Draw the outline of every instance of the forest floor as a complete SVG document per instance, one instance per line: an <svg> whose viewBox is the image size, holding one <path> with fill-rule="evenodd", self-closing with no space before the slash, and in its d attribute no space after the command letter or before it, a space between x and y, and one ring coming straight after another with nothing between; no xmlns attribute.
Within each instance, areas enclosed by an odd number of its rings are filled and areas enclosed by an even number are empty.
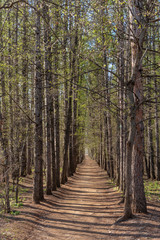
<svg viewBox="0 0 160 240"><path fill-rule="evenodd" d="M69 178L68 182L55 192L53 192L53 196L45 196L45 201L38 205L32 204L32 179L27 176L21 184L24 189L25 189L24 194L25 197L23 207L16 209L21 212L18 216L6 215L0 218L0 240L70 240L85 240L108 239L112 240L121 239L129 240L134 239L140 240L147 239L160 239L160 204L156 202L148 202L148 214L139 214L134 218L122 223L114 224L117 219L123 214L123 203L119 204L121 197L121 193L117 191L117 188L113 186L113 183L107 179L106 172L100 169L96 162L87 157L82 164L79 164L76 173L73 177Z"/></svg>

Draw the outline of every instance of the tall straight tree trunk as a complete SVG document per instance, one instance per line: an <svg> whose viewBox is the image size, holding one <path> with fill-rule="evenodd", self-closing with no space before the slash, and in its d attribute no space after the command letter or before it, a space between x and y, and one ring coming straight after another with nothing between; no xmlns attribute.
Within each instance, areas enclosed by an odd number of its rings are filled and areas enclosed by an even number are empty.
<svg viewBox="0 0 160 240"><path fill-rule="evenodd" d="M71 126L72 122L72 110L73 102L72 104L73 86L73 80L72 63L72 55L71 50L69 55L70 61L71 80L69 90L68 108L67 113L65 127L64 144L64 149L63 162L62 177L61 181L63 185L66 181L67 183L68 175L68 171L70 175L73 171L74 173L74 166L72 162L73 158L72 157L72 130ZM70 32L71 30L71 15L70 17ZM71 37L70 39L70 45L71 43ZM69 158L70 160L70 166L69 163ZM70 169L67 168L71 167L70 168ZM71 9L70 10L71 12Z"/></svg>
<svg viewBox="0 0 160 240"><path fill-rule="evenodd" d="M143 9L142 5L146 3L143 1L137 5L135 0L130 0L130 18L131 22L130 22L133 36L131 42L132 64L132 81L134 97L135 115L135 124L136 128L135 131L135 135L133 149L133 160L132 164L133 168L132 175L133 173L133 212L141 212L146 213L147 209L146 208L146 202L144 190L143 179L143 167L144 145L144 135L143 112L143 108L142 104L143 100L143 85L141 73L142 71L142 59L143 53L142 49L147 29L147 25L145 25L142 21L141 9ZM138 44L135 40L135 36L138 40ZM139 24L141 24L141 28L139 28Z"/></svg>
<svg viewBox="0 0 160 240"><path fill-rule="evenodd" d="M136 79L137 77L136 82L134 88L134 92L135 96L139 96L138 102L137 103L137 99L134 99L136 102L136 119L135 118L136 124L136 133L134 141L133 158L133 208L134 212L141 212L146 213L146 202L144 190L143 179L143 166L144 146L144 131L143 116L143 112L142 105L140 106L141 101L142 103L143 90L141 78L141 74L137 74Z"/></svg>
<svg viewBox="0 0 160 240"><path fill-rule="evenodd" d="M67 58L68 54L67 53L67 49L68 37L66 36L68 31L68 0L66 0L65 3L66 10L64 18L64 26L65 24L64 29L65 29L64 34L64 44L63 42L64 46L63 60L64 70L64 75L66 78L66 80L64 86L65 95L64 104L64 111L65 127L67 123L68 106L68 102L69 98L68 100L69 95L68 90L69 92L68 85L69 85L68 83L67 76L68 78L68 73ZM68 171L68 175L70 175L70 169L68 165L68 155L67 153L65 161L66 163L66 168L65 172ZM65 149L65 145L64 146L64 151ZM63 165L64 167L64 163L63 161ZM65 144L65 140L64 143ZM64 159L63 160L64 162Z"/></svg>
<svg viewBox="0 0 160 240"><path fill-rule="evenodd" d="M129 0L129 11L131 35L131 53L132 55L131 60L131 65L132 69L131 74L131 80L127 83L128 90L128 94L130 102L130 128L127 146L126 167L125 182L126 180L125 201L124 212L124 216L117 221L125 220L132 217L132 211L137 212L147 213L146 205L146 201L144 192L143 177L143 171L144 137L143 114L142 101L143 103L143 88L141 72L142 72L142 58L143 54L142 50L143 44L147 30L148 22L143 20L146 18L142 15L142 10L146 3L145 1L138 2L134 0ZM133 180L133 190L132 187L132 178ZM131 169L131 164L132 166L132 172ZM141 24L141 27L138 25Z"/></svg>
<svg viewBox="0 0 160 240"><path fill-rule="evenodd" d="M124 29L123 18L124 20L123 11L123 4L122 4L118 7L120 7L119 18L119 34L119 48L118 61L119 79L119 97L120 119L119 133L120 133L119 137L120 149L120 188L123 192L124 190L124 76L125 61L124 58Z"/></svg>
<svg viewBox="0 0 160 240"><path fill-rule="evenodd" d="M36 124L35 129L35 168L34 179L33 200L36 204L37 203L44 199L43 192L43 136L42 115L42 101L43 97L42 84L42 76L41 55L41 26L39 8L40 10L40 1L36 0L36 6L38 10L36 20L36 68L35 89L35 120Z"/></svg>
<svg viewBox="0 0 160 240"><path fill-rule="evenodd" d="M8 140L8 136L7 119L7 109L6 92L6 88L4 75L4 71L2 69L1 74L1 80L2 96L2 114L0 110L0 137L1 145L3 150L4 162L4 174L3 174L5 181L5 212L8 213L10 212L10 208L9 183L9 172L10 168L9 163L8 146L9 146ZM2 52L1 59L2 60L4 61L3 54ZM1 22L1 18L0 20ZM1 40L1 36L0 38Z"/></svg>
<svg viewBox="0 0 160 240"><path fill-rule="evenodd" d="M154 82L154 86L155 98L155 144L156 142L155 147L155 155L156 171L156 178L159 182L160 180L160 149L159 132L159 121L158 104L158 92L159 94L158 83L157 79L155 75ZM156 34L155 27L153 27L153 36L152 34L153 40L153 51L157 50L156 49L155 44L155 38ZM156 66L156 60L155 51L153 54L153 65ZM156 75L156 71L154 71L154 74Z"/></svg>
<svg viewBox="0 0 160 240"><path fill-rule="evenodd" d="M69 94L69 102L67 118L68 124L69 122L68 128L70 129L69 132L69 149L68 170L68 174L70 177L73 173L74 171L74 167L73 150L73 96L74 80L75 70L75 66L76 56L74 56L75 46L75 36L72 34L70 37L70 42L69 63L70 74L71 78ZM73 24L74 20L74 15L71 13L75 10L73 7L71 3L73 1L69 0L69 27L70 33L74 32L74 28ZM75 0L75 4L76 6L76 2Z"/></svg>
<svg viewBox="0 0 160 240"><path fill-rule="evenodd" d="M54 106L53 96L52 95L51 108L51 145L52 161L52 190L55 191L56 191L57 187L57 178L56 173L57 175L56 167L56 163L55 148L55 121Z"/></svg>
<svg viewBox="0 0 160 240"><path fill-rule="evenodd" d="M148 111L148 118L149 116L148 125L148 158L149 158L148 160L150 167L149 166L150 171L150 175L153 181L154 178L155 180L155 174L154 159L154 154L153 139L152 124L152 112L151 114L152 109L151 105L149 102ZM150 87L149 85L148 94L149 99L151 95L151 93ZM150 83L151 79L148 79L148 83Z"/></svg>
<svg viewBox="0 0 160 240"><path fill-rule="evenodd" d="M59 102L59 93L58 76L58 66L59 56L58 49L59 45L58 43L58 39L56 39L56 42L54 48L54 71L55 75L54 76L54 80L56 85L55 98L55 118L56 136L56 171L57 183L57 187L60 187L60 123ZM58 37L59 25L59 14L58 7L55 11L55 29L56 37Z"/></svg>
<svg viewBox="0 0 160 240"><path fill-rule="evenodd" d="M5 73L2 67L1 74L1 90L2 94L0 110L0 139L1 145L3 152L4 162L3 177L5 181L5 212L8 213L10 212L10 205L9 186L9 163L9 157L8 152L9 148L8 135L7 114L7 107L6 88ZM1 59L0 59L2 63L4 62L3 43L2 30L1 30L0 35L0 46L2 50L1 53ZM2 20L3 14L2 16L2 11L0 11L0 29L1 29L3 24ZM2 2L1 0L0 3Z"/></svg>
<svg viewBox="0 0 160 240"><path fill-rule="evenodd" d="M147 79L148 92L148 96L147 96L149 101L148 104L147 108L148 112L148 145L148 160L150 172L150 175L152 179L155 179L155 173L154 158L154 154L153 137L152 120L152 107L150 101L150 99L152 95L152 90L151 86L152 80L149 76ZM147 37L147 45L149 45L151 49L151 43L150 44L149 40L151 36L151 29ZM149 63L149 58L148 55L146 60L148 65ZM150 70L151 72L151 68L150 66Z"/></svg>
<svg viewBox="0 0 160 240"><path fill-rule="evenodd" d="M156 159L155 158L156 164L156 178L159 182L160 180L160 157L159 142L159 121L158 106L158 87L157 80L155 77L155 102L156 100L155 107L155 131L156 139L155 137L156 141L156 153L155 157Z"/></svg>
<svg viewBox="0 0 160 240"><path fill-rule="evenodd" d="M27 156L28 156L27 160L26 173L29 175L31 175L32 171L32 165L33 155L32 153L33 151L32 152L33 148L32 131L32 124L30 120L28 120L28 131L27 135L28 133L27 144Z"/></svg>
<svg viewBox="0 0 160 240"><path fill-rule="evenodd" d="M107 147L107 164L106 168L109 175L112 179L114 176L114 171L113 156L113 152L112 133L111 119L110 106L110 101L109 82L108 69L107 54L107 50L105 44L105 24L103 19L104 13L104 11L108 11L105 8L105 1L102 0L102 1L101 5L103 6L101 11L102 19L102 33L103 51L103 62L105 67L104 68L104 84L106 89L105 94L106 92L106 109L105 118L106 130L105 135Z"/></svg>
<svg viewBox="0 0 160 240"><path fill-rule="evenodd" d="M30 175L32 172L32 165L34 161L34 140L33 136L34 128L35 127L32 123L30 119L28 119L28 150L27 173L28 174ZM30 109L30 115L31 119L34 119L34 104L35 94L34 87L35 83L34 85L35 77L35 66L36 65L32 64L31 73L31 84L32 86L30 100L31 104ZM28 92L28 100L29 98L29 90ZM33 61L34 63L34 60ZM28 107L29 109L29 106Z"/></svg>
<svg viewBox="0 0 160 240"><path fill-rule="evenodd" d="M114 165L113 150L113 143L112 134L112 130L111 117L110 108L109 106L109 110L108 115L109 113L108 117L109 116L108 126L109 130L108 128L109 132L109 147L110 161L110 166L111 178L114 178ZM110 100L108 101L110 102ZM110 107L110 103L109 104Z"/></svg>
<svg viewBox="0 0 160 240"><path fill-rule="evenodd" d="M100 116L101 114L100 121L100 167L103 168L103 131L102 116L102 111L101 109Z"/></svg>
<svg viewBox="0 0 160 240"><path fill-rule="evenodd" d="M79 43L78 34L78 20L79 14L78 7L80 6L76 6L76 11L75 9L76 17L75 22L76 26L75 33L74 41L73 58L72 62L73 82L73 121L73 140L72 138L73 142L72 145L73 149L72 154L72 158L73 170L71 167L71 174L73 174L75 172L77 164L77 144L78 142L76 132L77 134L77 105L78 87L78 69L77 65L78 59L77 60L78 49L78 41Z"/></svg>
<svg viewBox="0 0 160 240"><path fill-rule="evenodd" d="M25 111L27 108L27 75L28 75L27 71L28 66L27 55L27 29L26 25L27 19L27 15L26 4L24 4L24 18L23 29L24 33L23 40L23 46L24 52L22 72L23 78L23 105ZM23 116L23 130L22 148L21 165L21 176L26 176L27 158L27 125L26 116Z"/></svg>
<svg viewBox="0 0 160 240"><path fill-rule="evenodd" d="M101 15L102 17L101 21L102 23L101 29L102 35L103 53L103 63L105 67L103 71L103 87L106 88L106 83L107 85L108 79L108 70L107 53L107 48L105 44L105 23L103 19L105 8L105 1L102 1L101 5L102 5ZM107 162L109 161L108 156L109 151L108 147L109 145L108 138L108 134L107 121L108 123L107 115L107 103L106 99L107 93L107 89L106 89L104 99L105 99L105 103L104 104L106 107L105 111L104 112L104 130L105 128L104 137L104 169L107 170ZM101 128L101 136L102 134L102 126Z"/></svg>
<svg viewBox="0 0 160 240"><path fill-rule="evenodd" d="M9 80L9 89L10 97L9 102L10 106L10 137L9 135L10 141L10 161L12 169L13 188L14 191L14 182L15 178L14 171L15 166L14 157L14 133L13 129L14 129L13 108L13 90L12 81L13 73L11 69L12 69L12 60L11 55L12 57L11 50L11 45L12 41L11 32L11 15L10 13L8 17L9 25L9 29L8 36L11 42L9 42L9 62L8 60L9 68L8 76Z"/></svg>
<svg viewBox="0 0 160 240"><path fill-rule="evenodd" d="M45 55L45 71L46 91L46 104L47 132L47 143L46 170L46 193L47 195L51 195L52 193L52 186L51 181L52 183L51 176L51 112L53 101L52 103L51 89L52 77L51 73L52 69L51 62L51 41L49 25L50 21L49 10L48 6L44 3L43 9L44 25L44 35Z"/></svg>
<svg viewBox="0 0 160 240"><path fill-rule="evenodd" d="M148 133L147 129L148 131L147 127L148 128L147 124L145 124L144 129L144 134L145 138L144 145L144 170L146 174L148 179L150 179L150 165L148 161L149 159L147 156L148 146L147 142L148 144Z"/></svg>
<svg viewBox="0 0 160 240"><path fill-rule="evenodd" d="M72 59L72 53L70 49L69 57L69 66L71 74L71 79L69 89L69 96L67 105L68 107L67 112L65 125L64 142L64 151L63 160L62 177L61 182L63 185L66 181L67 182L68 177L68 173L70 176L73 171L74 173L74 166L72 162L73 159L72 154L72 130L71 126L72 122L72 110L73 102L72 104L73 90L73 84ZM72 16L71 12L72 10L71 5L71 1L69 1L69 29L71 33L72 27ZM71 48L72 37L70 37L70 48ZM70 159L70 164L69 162Z"/></svg>
<svg viewBox="0 0 160 240"><path fill-rule="evenodd" d="M126 162L125 167L126 165L125 172L125 185L126 183L125 195L124 214L124 216L119 220L126 220L132 217L133 216L132 211L132 173L131 169L132 161L132 155L134 142L136 129L135 118L135 111L134 102L133 89L133 85L131 84L129 85L128 86L128 94L130 102L131 107L130 108L130 126L128 139L127 144L126 158Z"/></svg>
<svg viewBox="0 0 160 240"><path fill-rule="evenodd" d="M124 118L124 151L123 157L124 157L123 165L124 173L123 171L124 187L124 192L125 190L125 177L126 161L125 162L127 155L127 148L128 130L128 112L126 111L128 106L128 101L125 101L126 98L127 100L127 96L128 92L126 87L124 86L124 107L125 111ZM125 41L125 45L124 48L126 48L126 54L124 58L125 58L125 75L124 84L125 86L128 81L129 83L130 78L131 60L131 54L130 47L131 45L130 38ZM128 36L130 36L130 24L128 20L127 31Z"/></svg>
<svg viewBox="0 0 160 240"><path fill-rule="evenodd" d="M63 161L62 178L61 183L63 184L67 181L68 169L68 152L69 148L70 132L71 128L72 114L72 86L73 86L71 82L70 84L69 99L68 105L68 109L67 118L65 129L64 146L64 152Z"/></svg>
<svg viewBox="0 0 160 240"><path fill-rule="evenodd" d="M107 133L107 144L108 160L108 172L110 177L113 178L114 178L114 174L113 153L112 135L112 131L111 116L110 99L109 85L109 81L110 82L108 78L107 77L106 86L106 104L107 112L106 119L107 131L106 135Z"/></svg>
<svg viewBox="0 0 160 240"><path fill-rule="evenodd" d="M8 140L8 136L7 117L7 105L6 92L6 88L5 77L3 69L1 71L1 80L2 98L2 111L0 105L0 139L2 150L3 150L4 164L3 176L5 180L5 212L8 213L10 212L10 208L9 183L9 160L8 149L9 145ZM0 44L3 48L3 42L2 37L0 34L0 38L1 42ZM2 26L2 16L0 12L0 26ZM1 54L1 61L4 62L3 51Z"/></svg>
<svg viewBox="0 0 160 240"><path fill-rule="evenodd" d="M20 148L21 144L20 135L20 121L19 117L20 115L20 111L18 107L16 107L16 113L15 115L17 116L15 124L16 140L16 146L15 159L16 167L14 173L16 177L16 202L18 202L19 187L19 183L20 167L21 167L20 160L20 154L21 150ZM18 57L18 29L19 9L18 2L16 5L15 22L16 22L15 37L15 69L16 87L16 101L19 105L20 100L19 87L18 69L19 62Z"/></svg>
<svg viewBox="0 0 160 240"><path fill-rule="evenodd" d="M117 138L116 147L116 182L119 187L120 185L120 173L121 175L120 170L120 112L118 108L117 110L117 122L116 120L117 126L117 133L116 131L117 135L116 133ZM118 84L118 88L117 92L118 91L117 97L119 100L120 96L119 91L120 91L119 86Z"/></svg>
<svg viewBox="0 0 160 240"><path fill-rule="evenodd" d="M105 133L106 145L105 147L107 151L105 152L107 153L106 160L106 169L108 173L109 177L111 177L111 171L110 152L110 138L109 140L110 135L109 124L110 124L109 117L110 113L109 112L109 92L108 87L109 89L108 82L108 70L107 53L106 46L104 44L105 43L104 32L102 36L103 41L104 49L103 56L103 60L104 66L105 66L103 75L104 79L104 85L106 89L105 93L106 93L105 99L106 99L105 103L106 107L105 116Z"/></svg>

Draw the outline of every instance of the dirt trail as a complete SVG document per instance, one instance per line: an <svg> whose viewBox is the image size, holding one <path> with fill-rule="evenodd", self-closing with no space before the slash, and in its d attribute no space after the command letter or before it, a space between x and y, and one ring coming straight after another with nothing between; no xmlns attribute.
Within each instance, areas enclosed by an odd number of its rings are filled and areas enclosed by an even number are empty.
<svg viewBox="0 0 160 240"><path fill-rule="evenodd" d="M46 200L39 205L28 205L26 204L20 215L14 218L14 222L12 228L9 228L10 224L9 222L7 226L11 236L3 239L40 240L67 240L71 239L76 240L85 240L108 239L112 240L119 239L124 239L128 240L133 239L160 239L160 206L149 205L149 215L140 215L135 218L128 221L128 222L117 225L114 225L115 220L123 214L123 204L119 205L118 203L121 199L120 195L108 180L107 182L106 172L100 169L96 162L87 157L83 163L79 165L75 175L69 179L68 183L61 188L51 196L46 197ZM14 238L10 237L14 235Z"/></svg>

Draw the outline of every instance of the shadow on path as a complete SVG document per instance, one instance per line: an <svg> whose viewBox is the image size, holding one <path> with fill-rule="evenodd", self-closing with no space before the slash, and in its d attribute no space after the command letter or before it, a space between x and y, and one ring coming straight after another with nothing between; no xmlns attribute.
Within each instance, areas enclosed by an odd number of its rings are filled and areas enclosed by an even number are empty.
<svg viewBox="0 0 160 240"><path fill-rule="evenodd" d="M30 227L25 237L21 236L20 240L43 240L47 239L64 240L70 239L75 240L85 240L108 239L112 240L121 239L129 240L130 239L160 239L160 222L158 221L160 214L160 207L150 205L150 214L146 215L140 215L136 218L122 224L117 225L113 225L116 219L120 217L123 213L123 204L118 204L121 198L121 196L107 179L106 172L100 169L96 162L87 157L86 157L85 161L78 166L76 173L73 177L69 178L68 182L55 192L53 192L53 196L47 196L45 201L38 205L31 204L26 204L20 216L15 217L15 221L19 224L20 228L25 232L25 228Z"/></svg>

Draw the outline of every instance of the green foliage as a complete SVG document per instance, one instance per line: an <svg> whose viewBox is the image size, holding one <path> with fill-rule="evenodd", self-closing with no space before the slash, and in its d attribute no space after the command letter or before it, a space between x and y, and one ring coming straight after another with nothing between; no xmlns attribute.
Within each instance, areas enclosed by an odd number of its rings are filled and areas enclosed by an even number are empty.
<svg viewBox="0 0 160 240"><path fill-rule="evenodd" d="M18 208L23 206L23 203L21 202L19 203L14 203L13 206Z"/></svg>
<svg viewBox="0 0 160 240"><path fill-rule="evenodd" d="M15 216L20 214L20 211L16 211L14 210L9 213L14 216Z"/></svg>
<svg viewBox="0 0 160 240"><path fill-rule="evenodd" d="M155 180L146 180L145 182L144 180L145 193L146 197L150 200L160 201L160 182Z"/></svg>
<svg viewBox="0 0 160 240"><path fill-rule="evenodd" d="M24 188L20 188L20 193L24 193L28 192L28 189Z"/></svg>

